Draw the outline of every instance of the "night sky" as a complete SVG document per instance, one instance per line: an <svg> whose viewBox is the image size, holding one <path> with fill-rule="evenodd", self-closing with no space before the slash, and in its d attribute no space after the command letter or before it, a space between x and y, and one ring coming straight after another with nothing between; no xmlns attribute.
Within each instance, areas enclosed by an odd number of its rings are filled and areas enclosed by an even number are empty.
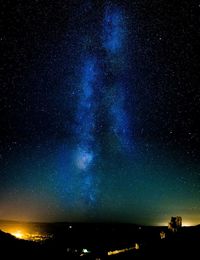
<svg viewBox="0 0 200 260"><path fill-rule="evenodd" d="M183 224L200 224L200 129L199 125L200 111L200 90L198 82L199 67L198 52L199 16L200 2L191 0L174 1L156 0L95 1L91 0L29 0L2 0L1 5L1 29L0 42L1 46L0 85L0 219L39 221L124 222L151 225L167 224L171 217L179 215L183 217Z"/></svg>

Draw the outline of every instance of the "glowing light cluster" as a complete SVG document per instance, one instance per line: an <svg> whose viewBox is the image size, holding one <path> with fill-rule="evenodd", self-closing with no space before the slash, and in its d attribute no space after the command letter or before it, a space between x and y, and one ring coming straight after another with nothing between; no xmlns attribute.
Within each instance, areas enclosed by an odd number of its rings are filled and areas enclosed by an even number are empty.
<svg viewBox="0 0 200 260"><path fill-rule="evenodd" d="M32 241L39 242L44 241L48 239L52 238L52 235L48 234L44 234L37 232L29 232L23 228L21 229L13 229L15 228L11 229L11 231L9 228L8 232L5 228L4 231L4 232L9 233L18 239L20 239Z"/></svg>
<svg viewBox="0 0 200 260"><path fill-rule="evenodd" d="M124 253L128 251L137 250L139 249L139 244L137 243L136 242L134 247L125 248L123 249L119 249L107 252L108 257L109 256L114 255L121 253Z"/></svg>
<svg viewBox="0 0 200 260"><path fill-rule="evenodd" d="M24 239L25 237L25 235L19 230L11 233L11 234L17 238L20 239Z"/></svg>
<svg viewBox="0 0 200 260"><path fill-rule="evenodd" d="M24 233L21 231L15 231L17 232L13 232L10 234L16 237L16 238L26 240L38 242L44 241L51 238L53 237L50 235L46 235L38 233L34 233L28 234L30 233Z"/></svg>

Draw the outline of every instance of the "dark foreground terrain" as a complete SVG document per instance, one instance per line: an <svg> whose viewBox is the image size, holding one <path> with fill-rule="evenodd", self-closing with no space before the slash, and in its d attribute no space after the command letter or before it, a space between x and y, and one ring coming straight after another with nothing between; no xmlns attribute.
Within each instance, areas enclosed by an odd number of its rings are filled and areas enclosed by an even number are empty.
<svg viewBox="0 0 200 260"><path fill-rule="evenodd" d="M121 224L76 224L59 223L51 225L50 229L52 230L53 236L48 240L37 242L29 241L18 239L7 233L0 231L0 259L10 259L10 257L14 257L18 259L53 259L68 259L76 259L80 258L87 259L110 259L114 258L127 259L151 259L151 257L155 258L174 259L175 256L179 258L183 256L189 259L198 259L200 255L200 226L190 227L182 227L179 231L174 233L168 230L167 227L148 227L144 226L140 227L135 225ZM162 232L165 237L161 239L160 233Z"/></svg>

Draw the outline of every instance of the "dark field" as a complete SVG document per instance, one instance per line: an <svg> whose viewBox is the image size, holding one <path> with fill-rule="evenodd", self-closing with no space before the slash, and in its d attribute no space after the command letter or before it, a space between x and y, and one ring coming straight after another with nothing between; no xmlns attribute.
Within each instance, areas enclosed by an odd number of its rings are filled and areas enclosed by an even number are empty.
<svg viewBox="0 0 200 260"><path fill-rule="evenodd" d="M129 224L112 224L94 223L90 224L74 223L73 224L67 223L39 224L40 223L30 224L27 225L35 225L35 229L38 227L40 231L49 235L48 239L41 240L36 242L18 239L7 233L0 231L0 250L5 259L9 259L9 257L28 259L38 258L39 259L48 259L53 256L56 259L75 259L79 258L88 259L113 259L111 258L148 259L151 257L167 258L171 259L175 256L196 257L198 258L199 252L200 230L200 226L190 227L183 227L176 233L171 232L165 227L154 227L140 226ZM161 239L160 234L162 230L165 234L165 238Z"/></svg>

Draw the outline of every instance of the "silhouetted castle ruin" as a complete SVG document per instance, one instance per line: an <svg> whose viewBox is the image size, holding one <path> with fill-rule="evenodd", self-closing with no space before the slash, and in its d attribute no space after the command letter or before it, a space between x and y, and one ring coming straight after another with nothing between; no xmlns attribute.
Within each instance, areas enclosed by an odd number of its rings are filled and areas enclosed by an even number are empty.
<svg viewBox="0 0 200 260"><path fill-rule="evenodd" d="M177 216L175 217L171 217L171 220L168 224L168 229L172 231L173 232L177 232L182 226L182 218L181 216Z"/></svg>

